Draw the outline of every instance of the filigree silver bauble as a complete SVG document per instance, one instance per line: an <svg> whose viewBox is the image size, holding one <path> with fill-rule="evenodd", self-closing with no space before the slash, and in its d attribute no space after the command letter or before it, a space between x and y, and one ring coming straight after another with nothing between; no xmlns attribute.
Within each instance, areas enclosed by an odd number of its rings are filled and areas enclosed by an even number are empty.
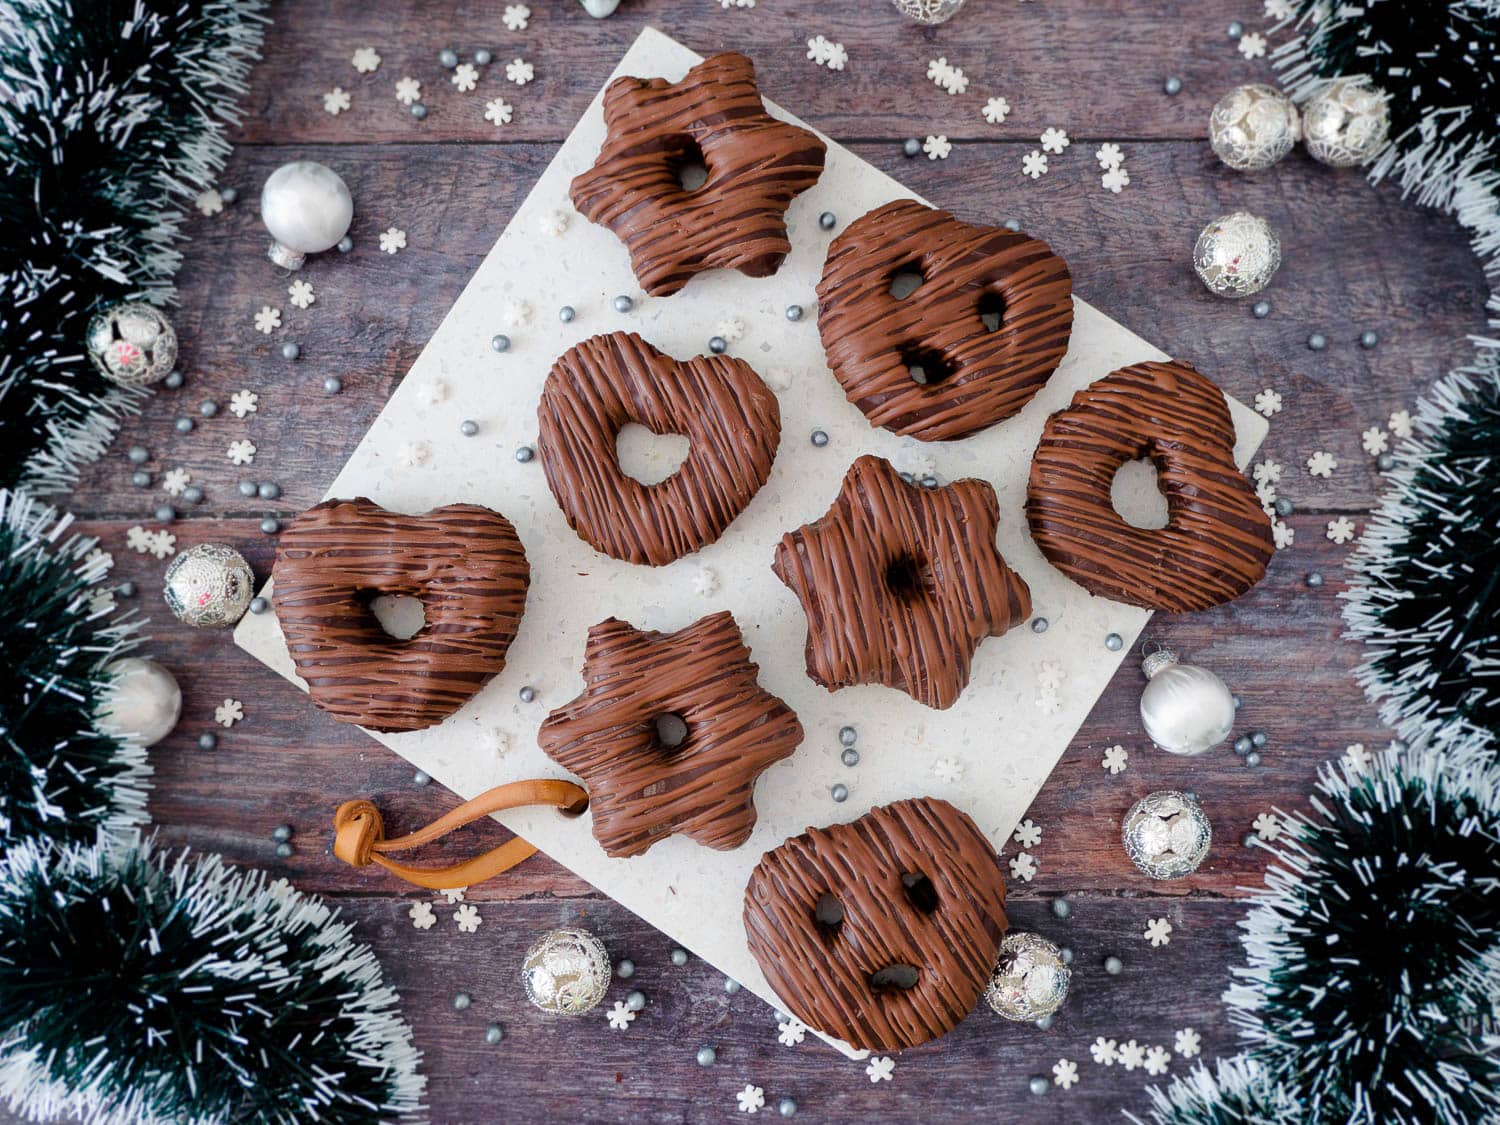
<svg viewBox="0 0 1500 1125"><path fill-rule="evenodd" d="M1185 755L1201 754L1223 742L1231 732L1236 714L1232 694L1221 678L1207 668L1181 663L1173 652L1162 650L1146 656L1141 668L1149 681L1142 693L1139 709L1144 728L1157 747L1174 754Z"/></svg>
<svg viewBox="0 0 1500 1125"><path fill-rule="evenodd" d="M603 999L611 980L612 968L608 953L600 940L587 930L566 928L552 931L542 936L525 954L521 974L526 996L533 1005L545 1012L558 1015L577 1015L589 1011Z"/></svg>
<svg viewBox="0 0 1500 1125"><path fill-rule="evenodd" d="M158 382L172 371L178 356L178 340L174 327L160 310L145 302L121 302L101 309L90 318L85 333L85 347L90 360L106 379L124 387L143 387Z"/></svg>
<svg viewBox="0 0 1500 1125"><path fill-rule="evenodd" d="M1272 166L1288 154L1301 135L1301 124L1298 112L1292 101L1268 84L1252 83L1230 89L1214 106L1210 116L1209 137L1214 153L1229 167L1242 171L1261 170Z"/></svg>
<svg viewBox="0 0 1500 1125"><path fill-rule="evenodd" d="M1038 934L1029 932L1011 932L1003 939L995 970L985 992L985 1000L996 1013L1007 1019L1019 1022L1033 1022L1058 1011L1067 996L1071 972L1062 959L1061 951L1056 944Z"/></svg>
<svg viewBox="0 0 1500 1125"><path fill-rule="evenodd" d="M1186 794L1175 791L1156 791L1132 805L1122 825L1122 842L1126 853L1138 869L1153 879L1166 880L1181 878L1195 871L1207 855L1211 841L1211 825L1201 806Z"/></svg>
<svg viewBox="0 0 1500 1125"><path fill-rule="evenodd" d="M1195 273L1209 290L1219 296L1234 298L1244 297L1261 291L1270 281L1281 264L1280 240L1264 219L1247 212L1235 212L1217 218L1202 229L1195 243L1193 262Z"/></svg>
<svg viewBox="0 0 1500 1125"><path fill-rule="evenodd" d="M1302 106L1302 120L1305 148L1314 159L1334 167L1351 167L1371 163L1388 141L1390 127L1390 116L1387 95L1363 77L1335 79Z"/></svg>
<svg viewBox="0 0 1500 1125"><path fill-rule="evenodd" d="M103 671L109 682L97 705L95 724L104 733L148 747L158 742L174 729L180 717L182 706L181 690L172 673L152 659L139 657L123 657L106 664Z"/></svg>
<svg viewBox="0 0 1500 1125"><path fill-rule="evenodd" d="M295 161L280 166L268 178L261 193L261 216L274 240L268 252L270 259L279 266L291 270L301 269L307 254L325 251L337 245L349 229L353 214L353 202L348 187L339 175L325 165L312 161Z"/></svg>
<svg viewBox="0 0 1500 1125"><path fill-rule="evenodd" d="M240 553L228 545L208 543L195 546L177 555L167 570L164 581L164 599L178 620L196 627L220 627L233 625L244 615L253 596L254 578L251 568Z"/></svg>
<svg viewBox="0 0 1500 1125"><path fill-rule="evenodd" d="M940 24L950 19L963 7L965 0L893 0L896 8L904 15L920 24L929 25Z"/></svg>

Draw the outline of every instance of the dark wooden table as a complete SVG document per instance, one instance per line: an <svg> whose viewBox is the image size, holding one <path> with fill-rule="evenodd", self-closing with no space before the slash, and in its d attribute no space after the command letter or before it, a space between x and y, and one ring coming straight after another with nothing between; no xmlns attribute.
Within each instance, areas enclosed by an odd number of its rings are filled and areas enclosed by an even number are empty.
<svg viewBox="0 0 1500 1125"><path fill-rule="evenodd" d="M1258 3L974 0L949 26L923 31L880 0L762 0L756 10L723 9L711 0L627 0L615 18L594 22L571 0L534 0L529 30L505 32L500 3L309 0L279 5L224 179L242 198L218 217L192 219L180 282L185 388L157 394L70 500L139 587L158 655L183 683L186 713L177 731L155 749L151 811L162 839L264 867L337 902L379 952L422 1049L435 1121L712 1120L734 1116L735 1092L750 1081L814 1119L1099 1121L1144 1104L1145 1073L1093 1065L1087 1047L1097 1034L1171 1046L1174 1029L1197 1028L1208 1058L1235 1048L1220 996L1237 961L1243 888L1258 884L1265 854L1239 843L1259 811L1302 806L1319 764L1354 742L1386 737L1350 675L1360 653L1339 635L1344 548L1324 538L1325 521L1342 512L1361 522L1381 483L1358 438L1466 354L1465 333L1482 329L1483 279L1457 224L1298 154L1262 175L1239 175L1217 162L1203 139L1209 107L1232 83L1271 79L1266 61L1244 62L1224 32L1231 18L1254 19ZM357 731L334 723L218 633L180 627L159 602L162 564L126 549L123 534L165 498L131 488L125 448L145 444L155 473L182 464L208 492L174 524L179 549L209 539L237 544L264 576L276 546L258 521L291 515L317 501L619 56L648 23L705 52L734 47L755 58L765 92L961 218L995 223L1013 215L1067 257L1080 295L1245 400L1270 385L1286 397L1263 451L1287 468L1281 492L1296 502L1296 541L1252 594L1208 614L1155 618L1147 635L1220 672L1243 698L1240 728L1268 733L1263 764L1250 769L1227 748L1191 761L1149 749L1135 707L1143 681L1132 660L1109 687L1029 813L1044 830L1037 879L1010 887L1014 925L1043 932L1076 951L1072 996L1050 1030L1008 1024L982 1008L946 1039L900 1056L893 1082L872 1086L858 1066L811 1041L790 1050L777 1044L772 1010L745 992L731 997L706 963L669 964L670 941L542 856L471 894L486 920L477 935L414 930L406 914L414 889L331 858L329 813L346 795L374 794L399 832L456 803L440 787L414 787L411 767ZM255 199L270 169L303 156L336 166L356 196L353 253L320 257L305 269L318 303L297 311L268 261ZM588 926L639 970L610 1000L638 986L650 1001L628 1034L609 1031L601 1014L555 1022L525 1004L516 978L521 953L541 931L568 923ZM1285 255L1266 320L1205 292L1188 267L1195 232L1212 216L1241 207L1264 215L1282 235ZM1151 789L1196 790L1215 823L1215 849L1198 874L1174 884L1151 883L1132 868L1117 842L1122 812ZM245 386L261 395L248 426L222 414L179 436L172 421ZM1037 183L1020 176L1020 159L1052 125L1067 129L1074 147ZM454 93L437 52L495 51L476 94ZM1132 185L1118 197L1101 190L1092 149L1105 140L1124 146ZM830 74L803 58L805 39L820 32L848 46L849 70ZM204 753L195 742L227 695L244 701L247 718ZM928 60L941 54L969 72L970 93L951 98L923 78ZM1034 1098L1026 1082L1064 1056L1079 1063L1080 1085ZM903 159L902 138L944 132L956 146L946 162ZM392 96L402 74L422 80L429 118L414 121ZM517 107L515 123L501 131L482 120L483 100L501 93ZM519 53L536 65L536 81L521 90L504 82L500 64ZM261 452L249 470L228 465L224 446L247 431ZM275 503L242 500L234 485L245 476L280 482ZM985 125L978 111L988 93L1003 93L1014 109L1003 127ZM375 235L392 224L407 230L409 247L394 260L379 253ZM1114 778L1100 768L1101 749L1118 741L1131 750L1130 769ZM286 328L269 338L250 322L262 302L282 307ZM1340 460L1330 480L1311 479L1300 465L1317 448ZM353 109L336 117L323 112L320 94L338 84L353 93ZM269 834L279 822L296 826L296 855L278 861ZM1171 945L1154 950L1140 936L1147 918L1173 922ZM356 75L349 56L369 44L383 55L377 74ZM718 1064L701 1071L693 1060L700 1043L717 1047ZM484 1043L484 1025L498 1018L507 1034L499 1047ZM1063 922L1048 907L1061 894L1075 907ZM1355 344L1367 327L1382 337L1374 351ZM342 395L322 394L324 376L342 377ZM284 340L301 343L299 362L280 357ZM1305 347L1312 331L1327 333L1326 352ZM461 988L475 999L463 1013L449 1003ZM1102 970L1109 953L1125 961L1119 977ZM1161 91L1170 74L1184 82L1176 98Z"/></svg>

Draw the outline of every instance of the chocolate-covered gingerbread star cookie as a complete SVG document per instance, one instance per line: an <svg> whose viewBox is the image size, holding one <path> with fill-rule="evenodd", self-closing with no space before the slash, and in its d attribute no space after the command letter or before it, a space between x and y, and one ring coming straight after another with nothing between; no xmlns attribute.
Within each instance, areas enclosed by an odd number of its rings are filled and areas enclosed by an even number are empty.
<svg viewBox="0 0 1500 1125"><path fill-rule="evenodd" d="M607 135L595 165L572 181L570 197L580 214L612 230L627 246L635 275L648 295L663 296L678 292L694 274L715 268L732 268L756 278L774 274L790 250L784 214L794 197L817 182L823 167L826 146L812 132L774 119L766 112L755 83L753 63L743 55L731 52L712 56L691 69L680 82L620 76L605 92L604 112ZM683 170L701 165L707 179L697 187L684 187Z"/></svg>
<svg viewBox="0 0 1500 1125"><path fill-rule="evenodd" d="M1029 587L1005 562L994 544L999 515L996 493L987 482L969 478L933 490L907 483L889 463L871 455L855 460L832 507L822 518L783 536L772 569L801 601L807 618L806 664L810 678L829 689L874 682L903 690L920 702L940 710L953 705L967 684L974 652L985 637L1001 635L1030 613Z"/></svg>
<svg viewBox="0 0 1500 1125"><path fill-rule="evenodd" d="M559 765L582 778L589 792L594 836L610 857L637 856L675 832L715 849L732 850L748 838L757 818L752 796L755 781L767 767L792 754L804 735L794 711L757 684L757 669L732 614L719 611L673 634L644 631L613 617L590 628L583 667L584 692L550 714L539 729L539 746Z"/></svg>

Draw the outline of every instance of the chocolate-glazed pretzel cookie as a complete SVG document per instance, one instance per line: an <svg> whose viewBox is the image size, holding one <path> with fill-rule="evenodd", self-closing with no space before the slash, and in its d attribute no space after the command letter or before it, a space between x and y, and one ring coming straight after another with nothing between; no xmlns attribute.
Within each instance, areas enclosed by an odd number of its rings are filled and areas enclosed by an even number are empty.
<svg viewBox="0 0 1500 1125"><path fill-rule="evenodd" d="M749 947L770 985L791 1012L808 1025L864 1050L899 1050L937 1038L956 1026L974 1007L992 974L1007 921L1004 911L1005 887L998 857L973 820L947 802L929 796L877 808L849 824L809 830L763 855L744 892L744 921Z"/></svg>
<svg viewBox="0 0 1500 1125"><path fill-rule="evenodd" d="M496 512L476 505L453 504L416 516L390 512L365 498L325 501L302 513L280 534L273 572L275 610L291 656L315 703L336 718L379 731L409 731L431 726L458 709L502 668L524 611L530 571L523 547L511 523ZM403 641L387 634L369 607L376 595L408 596L422 601L426 624L413 636Z"/></svg>
<svg viewBox="0 0 1500 1125"><path fill-rule="evenodd" d="M716 540L752 499L769 475L781 434L778 400L746 362L723 355L700 356L681 362L658 351L633 333L616 332L583 341L557 359L544 385L538 409L539 449L547 481L571 527L588 543L613 558L655 566L667 564ZM632 421L659 435L682 434L691 442L688 456L673 475L658 484L644 485L621 470L615 448L619 430Z"/></svg>
<svg viewBox="0 0 1500 1125"><path fill-rule="evenodd" d="M766 112L755 83L753 63L741 53L724 53L706 59L675 84L662 79L616 78L608 87L603 105L607 135L595 165L574 179L569 194L579 213L610 229L627 245L635 275L648 295L665 296L679 291L697 272L727 267L757 278L774 274L790 250L784 214L794 197L816 183L824 165L825 144L809 131L773 118ZM694 189L683 186L682 170L697 165L706 170L707 180Z"/></svg>
<svg viewBox="0 0 1500 1125"><path fill-rule="evenodd" d="M1032 460L1026 509L1034 541L1053 565L1093 594L1134 605L1175 612L1206 609L1244 594L1263 577L1273 550L1271 522L1233 458L1235 432L1223 393L1188 363L1147 362L1120 369L1076 393L1069 407L1050 416ZM1121 464L1142 457L1152 460L1169 510L1166 528L1145 530L1128 524L1113 506L1110 488Z"/></svg>
<svg viewBox="0 0 1500 1125"><path fill-rule="evenodd" d="M963 438L1019 412L1045 383L1067 351L1073 318L1070 275L1065 264L1043 241L1002 228L974 226L912 200L896 200L863 215L832 242L818 287L820 332L830 367L849 399L876 426L931 442ZM893 294L892 283L901 276L922 282L907 296Z"/></svg>

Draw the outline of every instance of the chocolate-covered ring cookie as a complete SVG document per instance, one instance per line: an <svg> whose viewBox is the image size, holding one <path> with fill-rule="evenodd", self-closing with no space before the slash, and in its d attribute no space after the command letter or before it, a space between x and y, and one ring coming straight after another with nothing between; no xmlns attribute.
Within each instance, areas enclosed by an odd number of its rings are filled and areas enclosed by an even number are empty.
<svg viewBox="0 0 1500 1125"><path fill-rule="evenodd" d="M616 332L583 341L559 357L545 382L538 409L539 451L549 486L570 525L587 542L612 558L655 566L665 564L712 543L744 509L769 476L781 433L778 400L746 362L721 355L701 356L679 363L631 333ZM632 421L659 435L681 434L691 442L687 457L672 477L647 486L624 473L617 460L616 441L621 428Z"/></svg>
<svg viewBox="0 0 1500 1125"><path fill-rule="evenodd" d="M735 52L704 59L679 82L631 77L615 78L604 95L606 137L594 166L573 180L569 196L581 215L612 230L627 246L635 275L648 295L663 296L678 292L694 274L715 268L732 268L754 278L773 275L790 250L784 214L794 197L817 182L824 164L825 144L810 131L770 117L761 100L750 59ZM701 168L707 179L696 186L685 178L687 171Z"/></svg>
<svg viewBox="0 0 1500 1125"><path fill-rule="evenodd" d="M325 501L302 513L281 533L273 572L275 610L291 656L315 703L337 719L380 731L411 731L431 726L458 709L501 669L524 612L530 573L523 547L511 523L498 513L476 505L454 503L417 516L391 512L365 498ZM420 599L426 622L416 634L402 641L387 634L369 606L378 594Z"/></svg>
<svg viewBox="0 0 1500 1125"><path fill-rule="evenodd" d="M745 890L744 921L749 948L776 995L798 1019L859 1049L889 1051L914 1046L946 1034L972 1010L989 981L1006 927L1004 881L996 851L969 817L945 801L930 797L902 801L875 809L851 823L807 831L763 855Z"/></svg>
<svg viewBox="0 0 1500 1125"><path fill-rule="evenodd" d="M1206 609L1238 597L1261 580L1273 551L1271 521L1232 457L1236 433L1222 392L1186 362L1146 362L1119 369L1076 393L1069 407L1050 416L1032 460L1026 509L1034 540L1045 556L1066 575L1096 595L1147 608L1177 612ZM1152 460L1169 510L1167 527L1148 530L1129 525L1113 506L1110 489L1119 466L1138 457Z"/></svg>
<svg viewBox="0 0 1500 1125"><path fill-rule="evenodd" d="M862 216L832 242L818 287L820 332L830 367L849 399L876 426L928 441L960 439L1016 414L1039 391L1067 352L1073 317L1070 276L1065 263L1041 240L1002 228L968 225L943 212L911 200L895 200ZM914 291L892 290L899 281L907 287L919 281Z"/></svg>

